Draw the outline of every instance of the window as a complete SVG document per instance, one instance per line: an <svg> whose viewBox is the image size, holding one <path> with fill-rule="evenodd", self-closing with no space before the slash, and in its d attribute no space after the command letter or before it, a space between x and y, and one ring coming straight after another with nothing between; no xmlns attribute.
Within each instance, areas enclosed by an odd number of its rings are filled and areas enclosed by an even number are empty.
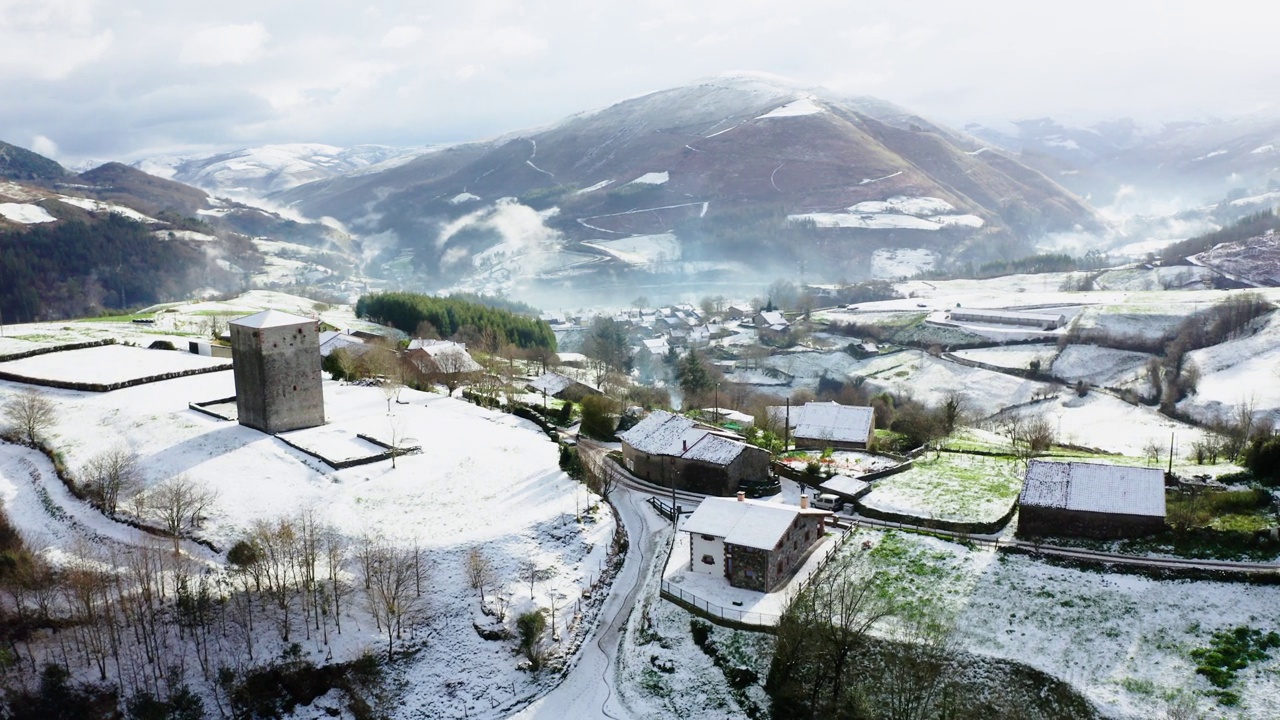
<svg viewBox="0 0 1280 720"><path fill-rule="evenodd" d="M701 538L706 541L714 541L717 539L715 536L703 534Z"/></svg>
<svg viewBox="0 0 1280 720"><path fill-rule="evenodd" d="M703 564L710 565L715 565L716 563L714 557L711 555L707 554L702 556L701 561Z"/></svg>

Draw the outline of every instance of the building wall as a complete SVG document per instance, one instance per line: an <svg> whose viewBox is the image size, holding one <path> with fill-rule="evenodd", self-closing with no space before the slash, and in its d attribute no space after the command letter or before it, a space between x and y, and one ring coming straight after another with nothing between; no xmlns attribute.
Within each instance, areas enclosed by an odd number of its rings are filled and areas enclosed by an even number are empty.
<svg viewBox="0 0 1280 720"><path fill-rule="evenodd" d="M798 449L806 449L823 450L829 447L830 448L841 450L863 450L867 448L868 442L839 441L824 439L794 437L794 446Z"/></svg>
<svg viewBox="0 0 1280 720"><path fill-rule="evenodd" d="M691 533L690 561L692 571L716 577L722 577L726 575L724 538L701 534ZM707 557L712 559L711 563L704 562Z"/></svg>
<svg viewBox="0 0 1280 720"><path fill-rule="evenodd" d="M240 424L269 433L275 433L323 425L324 417L318 334L315 322L297 324L257 329L231 324L231 332L238 415Z"/></svg>
<svg viewBox="0 0 1280 720"><path fill-rule="evenodd" d="M823 537L822 515L797 515L778 545L771 551L726 544L726 573L731 586L763 592L768 592L788 578L796 567L817 541Z"/></svg>
<svg viewBox="0 0 1280 720"><path fill-rule="evenodd" d="M1087 512L1024 505L1020 508L1017 532L1018 536L1070 536L1108 539L1138 537L1158 533L1165 529L1164 518L1155 517Z"/></svg>

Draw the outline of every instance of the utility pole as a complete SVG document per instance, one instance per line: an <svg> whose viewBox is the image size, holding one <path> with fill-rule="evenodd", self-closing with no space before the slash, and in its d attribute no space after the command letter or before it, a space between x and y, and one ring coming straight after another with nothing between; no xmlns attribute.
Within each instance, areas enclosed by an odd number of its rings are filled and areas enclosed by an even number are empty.
<svg viewBox="0 0 1280 720"><path fill-rule="evenodd" d="M1175 433L1171 430L1171 436L1169 456L1168 463L1168 474L1172 475L1173 455L1174 457L1175 448L1174 439Z"/></svg>
<svg viewBox="0 0 1280 720"><path fill-rule="evenodd" d="M790 419L790 401L789 397L786 401L786 409L784 431L784 442L783 451L784 455L788 451L790 439L789 437Z"/></svg>

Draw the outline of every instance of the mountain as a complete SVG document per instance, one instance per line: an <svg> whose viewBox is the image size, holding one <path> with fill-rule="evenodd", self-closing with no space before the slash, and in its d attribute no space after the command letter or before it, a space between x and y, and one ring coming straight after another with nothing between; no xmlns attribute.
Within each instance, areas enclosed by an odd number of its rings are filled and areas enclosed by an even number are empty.
<svg viewBox="0 0 1280 720"><path fill-rule="evenodd" d="M1242 214L1266 208L1268 199L1247 200L1280 189L1280 118L1258 116L1239 118L1167 123L1159 126L1144 126L1124 117L1082 127L1047 118L1019 121L1002 128L979 124L967 125L964 130L985 141L1017 155L1017 159L1099 205L1125 204L1139 210L1143 204L1168 206L1171 201L1182 209L1227 201Z"/></svg>
<svg viewBox="0 0 1280 720"><path fill-rule="evenodd" d="M346 148L311 143L270 145L205 156L153 158L134 163L135 167L150 174L178 181L204 190L217 196L240 198L259 198L306 183L339 175L352 174L405 161L421 153L422 149L406 149L377 145L362 145Z"/></svg>
<svg viewBox="0 0 1280 720"><path fill-rule="evenodd" d="M390 169L329 178L270 195L269 199L310 217L333 216L381 251L375 272L437 286L457 284L476 289L509 289L524 281L629 284L641 274L678 275L693 283L749 275L772 277L804 267L813 279L857 279L872 274L877 251L911 249L956 259L1025 254L1043 233L1099 226L1091 209L1068 191L1004 153L878 99L842 97L761 78L738 76L657 92L569 118L551 127L482 142L436 149Z"/></svg>
<svg viewBox="0 0 1280 720"><path fill-rule="evenodd" d="M12 180L39 182L53 182L64 178L67 174L66 170L55 161L23 148L0 141L0 178Z"/></svg>

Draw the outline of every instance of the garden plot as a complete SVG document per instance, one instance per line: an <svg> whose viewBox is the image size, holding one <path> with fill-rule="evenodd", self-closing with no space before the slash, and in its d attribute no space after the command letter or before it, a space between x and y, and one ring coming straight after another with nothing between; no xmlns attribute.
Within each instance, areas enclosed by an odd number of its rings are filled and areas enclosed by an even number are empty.
<svg viewBox="0 0 1280 720"><path fill-rule="evenodd" d="M1053 375L1069 382L1083 381L1095 386L1112 387L1122 386L1136 379L1143 371L1149 360L1155 356L1149 354L1088 345L1073 345L1065 347L1052 364L1051 371Z"/></svg>
<svg viewBox="0 0 1280 720"><path fill-rule="evenodd" d="M0 370L27 378L65 382L111 384L146 378L169 373L198 370L231 365L227 359L208 357L170 350L152 350L120 345L103 346L55 352L0 364Z"/></svg>
<svg viewBox="0 0 1280 720"><path fill-rule="evenodd" d="M829 454L815 452L794 452L780 458L779 461L798 472L804 472L810 462L816 462L829 475L841 475L855 477L889 468L899 464L898 460L885 456L853 451L835 451Z"/></svg>
<svg viewBox="0 0 1280 720"><path fill-rule="evenodd" d="M265 434L187 409L187 401L231 396L234 391L232 373L210 373L102 393L47 391L58 407L57 424L46 434L52 445L64 453L73 474L101 451L123 444L138 454L146 486L180 474L219 493L200 534L225 549L257 521L271 521L307 509L351 539L375 533L394 545L423 547L431 561L430 639L395 671L407 681L397 717L440 717L468 708L469 717L494 718L510 715L510 707L544 689L553 677L517 671L510 643L483 640L465 619L476 613L480 602L464 577L464 556L473 547L482 547L493 563L498 583L490 591L510 599L509 620L534 607L548 608L557 597L557 627L569 638L575 603L590 579L599 576L614 527L611 511L558 469L557 448L532 423L441 396L405 390L392 412L423 452L398 458L396 470L386 461L336 472ZM325 382L326 416L337 426L383 437L390 429L386 399L378 389ZM348 660L367 647L385 647L386 640L355 602L340 638L331 638L334 660ZM11 518L20 531L37 530L47 552L76 553L83 534L53 532L39 513L24 513ZM12 495L3 488L29 482L13 462L0 462L0 496ZM90 518L97 535L115 537L117 525L84 506L74 516ZM320 661L328 651L315 635L302 643L304 656ZM519 579L518 566L527 562L543 569L534 587ZM0 404L23 386L0 382ZM0 457L28 451L0 444Z"/></svg>
<svg viewBox="0 0 1280 720"><path fill-rule="evenodd" d="M1056 345L1013 345L974 349L958 350L953 353L958 357L1000 367L1022 370L1027 370L1033 361L1039 361L1042 368L1048 368L1057 352Z"/></svg>
<svg viewBox="0 0 1280 720"><path fill-rule="evenodd" d="M861 504L875 510L920 518L969 523L991 523L1000 520L1012 507L1022 488L1022 467L1016 459L945 452L920 457L911 469L873 482L870 493L861 499Z"/></svg>
<svg viewBox="0 0 1280 720"><path fill-rule="evenodd" d="M1197 581L1160 580L1051 566L1022 556L999 554L914 535L864 530L859 534L876 544L870 554L881 574L880 579L898 598L918 607L932 607L953 618L956 643L964 650L1026 663L1071 683L1110 717L1140 719L1165 716L1167 698L1184 692L1193 696L1210 717L1241 718L1276 717L1280 712L1280 652L1272 651L1271 659L1252 663L1238 674L1239 707L1223 707L1204 694L1215 689L1197 670L1190 651L1209 645L1213 632L1240 626L1280 631L1274 608L1280 605L1280 587ZM855 539L844 551L853 552L862 545Z"/></svg>

